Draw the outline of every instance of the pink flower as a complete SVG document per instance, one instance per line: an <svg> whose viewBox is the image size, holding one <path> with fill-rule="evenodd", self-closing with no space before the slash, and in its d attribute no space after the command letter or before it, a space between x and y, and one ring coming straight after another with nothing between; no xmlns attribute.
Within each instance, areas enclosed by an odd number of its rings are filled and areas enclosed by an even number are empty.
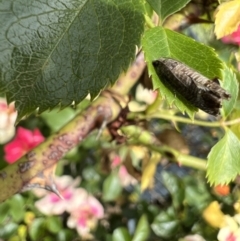
<svg viewBox="0 0 240 241"><path fill-rule="evenodd" d="M225 224L220 230L217 237L219 241L240 241L240 227L239 229L240 221L240 215L238 214L233 217L227 216L229 215L225 215Z"/></svg>
<svg viewBox="0 0 240 241"><path fill-rule="evenodd" d="M51 192L49 192L43 189L38 189L33 192L38 196L41 196L45 194L45 197L44 197L36 202L35 205L39 211L45 214L46 215L57 215L61 214L65 211L67 210L68 206L71 206L72 197L73 197L75 191L75 187L79 185L80 181L79 177L78 179L73 180L71 176L63 176L59 177L55 177L54 182L56 186L57 189L63 198L63 199Z"/></svg>
<svg viewBox="0 0 240 241"><path fill-rule="evenodd" d="M130 185L136 185L138 182L134 177L129 174L125 166L123 164L121 167L120 165L118 176L119 174L120 181L122 186L125 187L129 186Z"/></svg>
<svg viewBox="0 0 240 241"><path fill-rule="evenodd" d="M218 234L218 240L221 241L239 241L240 239L239 235L240 235L238 230L238 233L234 232L228 227L225 227L221 229Z"/></svg>
<svg viewBox="0 0 240 241"><path fill-rule="evenodd" d="M5 160L9 163L13 163L20 158L29 151L44 141L44 137L38 129L33 130L33 131L26 129L22 127L18 127L16 135L14 139L14 140L4 146L5 156Z"/></svg>
<svg viewBox="0 0 240 241"><path fill-rule="evenodd" d="M67 224L69 228L76 228L76 229L80 236L84 237L89 236L90 231L94 229L96 226L99 219L103 218L104 214L104 210L103 207L99 201L94 197L88 194L87 191L81 188L77 188L74 193L74 196L68 210L70 212L70 216L68 220Z"/></svg>
<svg viewBox="0 0 240 241"><path fill-rule="evenodd" d="M221 39L223 43L227 43L226 44L230 43L238 45L240 45L240 24L238 28L235 32L234 32L231 34L226 36Z"/></svg>
<svg viewBox="0 0 240 241"><path fill-rule="evenodd" d="M9 105L7 104L6 99L2 98L0 98L0 144L3 144L7 142L14 136L15 132L15 128L14 124L17 117L17 113L14 107L14 105L13 103Z"/></svg>
<svg viewBox="0 0 240 241"><path fill-rule="evenodd" d="M121 158L121 157L117 155L116 154L113 158L111 165L112 170L113 169L119 166L120 164L121 166L121 161L122 163Z"/></svg>
<svg viewBox="0 0 240 241"><path fill-rule="evenodd" d="M131 185L135 185L139 182L137 180L128 173L127 169L123 164L122 166L122 161L120 156L118 155L113 155L109 157L112 158L111 168L113 169L118 168L118 176L120 180L122 186L125 187Z"/></svg>
<svg viewBox="0 0 240 241"><path fill-rule="evenodd" d="M155 91L145 88L140 84L139 84L136 89L136 96L135 96L137 101L142 102L144 102L149 105L153 103L157 97L158 93L159 92Z"/></svg>

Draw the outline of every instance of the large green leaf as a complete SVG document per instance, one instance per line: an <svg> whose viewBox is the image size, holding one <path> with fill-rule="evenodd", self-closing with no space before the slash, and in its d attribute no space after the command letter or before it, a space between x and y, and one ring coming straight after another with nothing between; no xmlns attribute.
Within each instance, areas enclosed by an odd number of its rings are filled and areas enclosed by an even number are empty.
<svg viewBox="0 0 240 241"><path fill-rule="evenodd" d="M159 88L161 93L167 100L171 106L173 102L178 107L180 111L185 112L185 111L192 117L196 109L192 105L182 98L174 93L160 81L156 73L152 64L152 61L159 59L161 57L170 57L178 60L184 63L190 67L208 78L221 77L222 73L221 74L222 63L217 57L217 56L213 49L198 42L188 37L173 31L161 27L157 27L146 31L142 41L143 49L145 53L145 58L147 62L150 76L152 76L154 88Z"/></svg>
<svg viewBox="0 0 240 241"><path fill-rule="evenodd" d="M211 150L208 156L208 161L207 176L210 184L225 184L235 179L238 174L240 174L240 141L230 129L226 129L226 132L224 136Z"/></svg>
<svg viewBox="0 0 240 241"><path fill-rule="evenodd" d="M114 83L121 72L127 69L134 56L136 48L140 41L144 23L142 1L136 0L69 0L63 1L57 0L53 1L41 0L1 0L0 6L0 91L6 93L9 102L16 101L16 106L19 112L19 118L39 108L40 113L45 110L59 105L63 108L69 105L74 101L78 104L89 92L93 98L106 86Z"/></svg>
<svg viewBox="0 0 240 241"><path fill-rule="evenodd" d="M184 7L191 0L147 0L148 2L154 10L159 16L162 22L170 15L178 11Z"/></svg>

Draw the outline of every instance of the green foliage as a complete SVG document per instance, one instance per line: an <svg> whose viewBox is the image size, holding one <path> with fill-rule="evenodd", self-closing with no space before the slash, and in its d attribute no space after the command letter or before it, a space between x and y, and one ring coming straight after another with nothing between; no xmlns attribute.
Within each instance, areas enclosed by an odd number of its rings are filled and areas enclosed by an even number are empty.
<svg viewBox="0 0 240 241"><path fill-rule="evenodd" d="M103 187L103 199L106 201L112 201L117 199L117 198L120 194L122 190L122 185L121 187L120 179L117 174L118 173L114 172L108 176L104 182Z"/></svg>
<svg viewBox="0 0 240 241"><path fill-rule="evenodd" d="M37 0L33 1L25 1L5 0L0 2L0 74L0 91L5 91L9 102L16 101L19 119L39 108L40 113L48 109L52 109L59 104L61 108L68 106L73 102L78 103L90 93L92 98L96 97L103 88L114 83L121 72L126 70L133 59L136 47L140 42L140 37L143 31L143 16L142 1L136 0L127 0L123 1L113 0L107 0L81 1L71 0L64 4L60 1L49 4ZM10 8L14 3L14 11Z"/></svg>
<svg viewBox="0 0 240 241"><path fill-rule="evenodd" d="M182 204L182 203L184 199L184 191L182 187L183 184L181 182L177 177L172 174L167 172L163 172L162 174L163 182L168 190L172 196L173 198L172 203L173 201L173 206L175 209L179 209Z"/></svg>
<svg viewBox="0 0 240 241"><path fill-rule="evenodd" d="M44 228L45 226L45 219L43 218L38 218L36 219L35 219L31 225L31 230L30 228L29 234L32 240L36 241L45 237L46 236L46 232Z"/></svg>
<svg viewBox="0 0 240 241"><path fill-rule="evenodd" d="M113 235L113 241L130 241L131 239L131 237L127 229L125 228L118 228L114 230Z"/></svg>
<svg viewBox="0 0 240 241"><path fill-rule="evenodd" d="M171 207L166 211L164 211L159 214L155 219L151 226L155 234L161 237L169 239L170 238L176 236L176 235L179 230L179 226L180 222L175 218L175 214L172 207Z"/></svg>
<svg viewBox="0 0 240 241"><path fill-rule="evenodd" d="M207 175L208 179L211 184L225 184L235 179L238 174L240 174L240 141L236 136L230 129L226 129L225 135L211 150L208 156L208 164Z"/></svg>
<svg viewBox="0 0 240 241"><path fill-rule="evenodd" d="M9 202L10 208L9 206L10 213L12 217L15 222L18 222L23 220L24 216L25 213L23 209L22 209L18 207L24 206L24 201L23 197L19 194L18 194L13 197L13 198L9 200Z"/></svg>
<svg viewBox="0 0 240 241"><path fill-rule="evenodd" d="M222 63L217 56L213 49L207 46L197 42L190 38L181 34L172 31L161 27L156 27L145 32L142 42L143 48L148 66L149 75L151 75L153 80L153 85L155 89L159 89L163 97L165 97L171 106L173 102L181 112L187 112L191 118L196 110L196 108L179 96L174 93L160 81L156 73L152 64L152 61L159 59L161 57L171 57L180 61L186 64L195 70L209 78L213 78L217 76L221 78L222 72L221 74Z"/></svg>
<svg viewBox="0 0 240 241"><path fill-rule="evenodd" d="M58 164L58 174L77 177L81 176L81 188L98 198L104 210L104 219L96 221L95 229L90 230L93 239L111 241L147 241L163 239L173 241L178 241L187 235L197 233L202 235L205 240L216 240L218 230L205 221L202 216L204 209L213 201L219 201L227 215L232 215L236 204L240 198L237 184L233 183L232 193L225 197L215 193L216 189L211 189L205 178L205 168L206 164L208 182L212 185L229 183L240 174L240 129L238 120L240 115L238 74L230 63L227 67L217 55L223 49L213 50L207 39L204 45L199 42L199 28L191 32L191 27L184 33L190 33L191 37L163 27L162 23L171 15L184 8L190 0L81 0L56 1L24 0L1 0L0 8L0 92L5 94L9 102L15 101L18 112L18 120L38 109L42 122L41 126L34 116L19 123L29 129L40 128L48 140L47 145L38 150L44 154L46 148L57 143L57 150L61 152L61 147L56 136L50 135L69 123L71 128L64 129L65 133L85 132L85 126L73 129L71 120L76 114L89 108L94 110L97 115L107 106L118 119L107 124L100 118L91 126L91 130L101 128L101 136L94 132L77 139L83 141ZM68 228L67 221L70 213L45 216L33 205L38 198L28 193L23 195L18 194L0 205L0 239L12 241L56 240L63 241L78 239L77 230ZM175 58L210 79L219 77L221 86L231 94L231 100L222 102L221 117L215 118L199 114L194 123L193 118L197 108L163 84L155 72L152 62L162 57ZM136 46L142 49L153 84L153 88L159 90L160 94L152 104L147 104L148 96L142 93L143 98L140 102L146 102L146 111L131 111L125 120L121 111L122 93L107 92L112 98L103 101L99 109L94 109L92 103L84 98L90 93L92 99L98 96L101 90L114 84L122 72L126 72L136 53ZM166 134L160 138L162 132L174 126L183 133L182 139L194 133L194 140L188 140L187 152L181 148L182 140ZM140 63L136 61L131 72L121 76L119 83L127 86L137 74ZM0 172L0 181L4 181L10 187L15 184L13 178L6 172ZM146 167L149 168L147 178L149 184L145 191L141 193L141 179ZM126 87L125 95L129 94L131 102L138 102L135 88ZM112 166L112 156L117 156L123 162L116 167ZM161 160L149 161L156 154L166 160L167 165L159 164ZM146 150L142 155L135 157L132 150L135 146L139 149ZM93 115L83 115L81 120L87 126ZM120 169L124 163L129 176L121 176ZM199 13L211 8L202 9L193 3L192 8ZM161 19L151 22L153 10ZM202 16L197 15L195 20L205 20L206 15ZM23 183L28 182L23 173L20 179ZM194 124L197 130L189 129L190 124ZM223 57L230 60L230 51L226 48L229 55ZM26 213L30 213L31 219L27 221ZM42 175L43 170L39 170L37 177ZM190 118L181 115L186 112ZM173 165L173 172L167 169ZM174 104L177 108L169 110ZM205 133L201 139L200 131ZM226 130L222 139L222 130ZM204 160L208 153L208 161ZM220 43L215 41L215 47ZM113 103L119 108L113 108ZM46 109L52 111L43 113ZM196 145L196 139L201 143ZM13 170L10 165L7 170ZM129 181L127 186L123 181ZM202 169L197 172L194 168Z"/></svg>
<svg viewBox="0 0 240 241"><path fill-rule="evenodd" d="M142 215L142 216L139 221L134 235L132 239L132 241L143 241L147 240L150 233L150 230L148 221L146 215Z"/></svg>
<svg viewBox="0 0 240 241"><path fill-rule="evenodd" d="M223 88L227 90L230 94L231 92L231 99L227 101L223 101L222 115L226 118L232 111L234 108L238 97L239 91L239 84L235 74L232 69L226 66L225 66L223 70L223 82L221 82Z"/></svg>
<svg viewBox="0 0 240 241"><path fill-rule="evenodd" d="M59 218L60 217L49 216L51 217L48 217L46 221L46 225L48 229L51 233L53 233L57 234L62 228L62 224Z"/></svg>
<svg viewBox="0 0 240 241"><path fill-rule="evenodd" d="M178 11L184 7L190 0L147 0L150 5L151 5L153 9L159 16L162 22L170 15Z"/></svg>

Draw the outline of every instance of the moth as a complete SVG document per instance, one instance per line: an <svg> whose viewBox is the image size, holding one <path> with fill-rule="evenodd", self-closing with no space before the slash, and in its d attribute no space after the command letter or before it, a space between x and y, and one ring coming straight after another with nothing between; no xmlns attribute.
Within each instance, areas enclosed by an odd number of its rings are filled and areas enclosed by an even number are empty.
<svg viewBox="0 0 240 241"><path fill-rule="evenodd" d="M200 109L209 114L216 116L220 114L220 109L222 106L222 100L228 100L232 97L228 92L221 87L217 78L210 80L204 76L192 69L188 66L176 60L169 58L161 58L152 62L156 72L162 82L175 93L180 95L194 106Z"/></svg>

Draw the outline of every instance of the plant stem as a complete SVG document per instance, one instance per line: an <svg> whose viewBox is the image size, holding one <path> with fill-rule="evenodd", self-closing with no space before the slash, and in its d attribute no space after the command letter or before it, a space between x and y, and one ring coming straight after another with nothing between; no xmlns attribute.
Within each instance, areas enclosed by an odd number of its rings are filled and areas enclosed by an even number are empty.
<svg viewBox="0 0 240 241"><path fill-rule="evenodd" d="M183 154L172 148L167 146L158 146L152 145L154 146L149 146L149 148L162 154L162 155L169 156L169 154L171 154L175 157L174 158L170 158L171 160L176 162L180 165L182 165L186 166L200 170L206 170L207 161L204 159L199 158L192 156Z"/></svg>
<svg viewBox="0 0 240 241"><path fill-rule="evenodd" d="M161 144L157 138L152 133L137 126L125 126L121 128L121 130L128 138L128 142L132 144L144 145L150 149L168 157L171 156L170 159L182 165L194 168L201 170L206 170L206 160L195 157L188 155L183 154L178 151L175 149L165 145Z"/></svg>
<svg viewBox="0 0 240 241"><path fill-rule="evenodd" d="M145 16L144 14L145 20L149 28L154 28L155 26L150 17L145 14Z"/></svg>
<svg viewBox="0 0 240 241"><path fill-rule="evenodd" d="M233 125L238 124L240 123L240 118L228 121L217 121L211 122L207 121L195 120L191 121L193 120L184 117L176 116L171 114L167 114L158 112L156 113L148 114L147 116L143 115L140 115L135 113L131 113L129 116L130 119L134 119L135 117L138 119L144 119L148 120L150 119L157 118L171 121L175 121L188 124L201 126L210 127L221 127Z"/></svg>

